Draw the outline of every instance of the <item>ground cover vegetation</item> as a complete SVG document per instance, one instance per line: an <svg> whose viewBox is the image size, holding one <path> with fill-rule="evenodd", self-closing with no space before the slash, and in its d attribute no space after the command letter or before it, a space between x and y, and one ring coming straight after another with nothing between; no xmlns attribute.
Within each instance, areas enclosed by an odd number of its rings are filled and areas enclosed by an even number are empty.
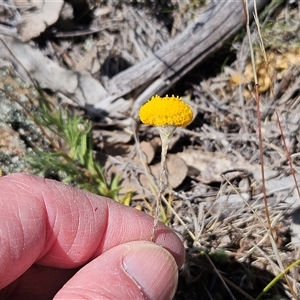
<svg viewBox="0 0 300 300"><path fill-rule="evenodd" d="M178 96L193 109L193 120L185 123L186 127L177 127L168 141L168 153L165 161L161 163L161 141L157 129L141 123L136 112L133 104L146 88L123 95L122 99L114 109L111 103L84 106L69 95L80 98L73 89L67 96L58 88L46 88L29 73L27 82L12 66L1 66L0 81L0 167L2 174L23 171L58 180L116 200L157 217L156 204L159 203L160 219L180 236L186 247L187 260L180 272L178 288L174 299L298 299L300 294L299 275L300 252L299 191L299 128L300 124L299 85L300 41L298 35L300 20L298 2L269 1L252 22L242 28L217 51L176 81L166 93ZM82 1L82 8L64 2L58 21L34 37L29 38L33 47L45 53L54 62L61 67L92 76L104 84L146 58L150 51L159 49L182 33L209 4L202 1L102 1L95 3ZM5 8L7 20L1 21L9 24L17 12L26 15L26 8L17 7L16 11ZM166 168L168 186L162 178L161 167ZM131 108L120 109L131 100ZM247 1L241 3L246 8Z"/></svg>

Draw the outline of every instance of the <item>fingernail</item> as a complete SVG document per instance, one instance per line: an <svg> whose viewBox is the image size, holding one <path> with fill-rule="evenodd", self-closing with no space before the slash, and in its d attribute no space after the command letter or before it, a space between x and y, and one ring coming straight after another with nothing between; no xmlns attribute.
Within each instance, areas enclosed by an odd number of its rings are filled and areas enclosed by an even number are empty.
<svg viewBox="0 0 300 300"><path fill-rule="evenodd" d="M141 290L146 299L172 299L176 291L178 279L178 272L176 263L172 255L166 250L160 246L150 243L146 243L144 244L130 246L130 248L123 258L123 265L124 269L130 277L132 277Z"/></svg>

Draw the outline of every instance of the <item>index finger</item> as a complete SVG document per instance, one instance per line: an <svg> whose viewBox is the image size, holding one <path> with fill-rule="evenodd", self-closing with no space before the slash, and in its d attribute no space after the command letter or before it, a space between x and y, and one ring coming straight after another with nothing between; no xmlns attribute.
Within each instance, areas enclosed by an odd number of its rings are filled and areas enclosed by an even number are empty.
<svg viewBox="0 0 300 300"><path fill-rule="evenodd" d="M23 174L14 174L0 178L1 193L0 200L0 288L7 285L23 273L35 262L48 266L63 268L74 268L82 265L114 246L131 241L150 240L153 223L153 219L144 213L129 207L124 206L110 199L72 188L55 181L40 178ZM162 246L172 254L176 261L178 266L182 265L184 258L184 247L179 238L167 227L160 224L157 231L156 243Z"/></svg>

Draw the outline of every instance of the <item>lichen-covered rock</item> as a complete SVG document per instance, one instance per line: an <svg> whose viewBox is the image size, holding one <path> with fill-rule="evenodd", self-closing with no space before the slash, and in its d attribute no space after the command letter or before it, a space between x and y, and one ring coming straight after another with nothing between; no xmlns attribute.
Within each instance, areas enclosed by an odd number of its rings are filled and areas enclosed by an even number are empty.
<svg viewBox="0 0 300 300"><path fill-rule="evenodd" d="M10 68L5 67L0 69L0 169L3 175L11 173L20 172L29 170L25 160L24 159L25 155L32 152L32 147L43 146L47 146L47 143L43 137L41 131L32 119L32 115L37 107L37 101L35 100L38 94L35 88L30 86L23 82L17 74Z"/></svg>

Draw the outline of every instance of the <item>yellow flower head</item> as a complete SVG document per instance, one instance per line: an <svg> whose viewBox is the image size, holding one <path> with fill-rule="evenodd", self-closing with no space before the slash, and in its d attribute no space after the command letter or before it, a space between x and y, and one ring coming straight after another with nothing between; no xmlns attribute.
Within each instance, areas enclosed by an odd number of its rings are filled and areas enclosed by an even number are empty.
<svg viewBox="0 0 300 300"><path fill-rule="evenodd" d="M148 124L154 126L182 126L182 127L186 126L191 122L193 117L193 113L191 107L184 102L183 102L181 98L173 96L171 97L167 96L163 97L157 95L154 96L140 108L139 115L140 119L143 123Z"/></svg>

